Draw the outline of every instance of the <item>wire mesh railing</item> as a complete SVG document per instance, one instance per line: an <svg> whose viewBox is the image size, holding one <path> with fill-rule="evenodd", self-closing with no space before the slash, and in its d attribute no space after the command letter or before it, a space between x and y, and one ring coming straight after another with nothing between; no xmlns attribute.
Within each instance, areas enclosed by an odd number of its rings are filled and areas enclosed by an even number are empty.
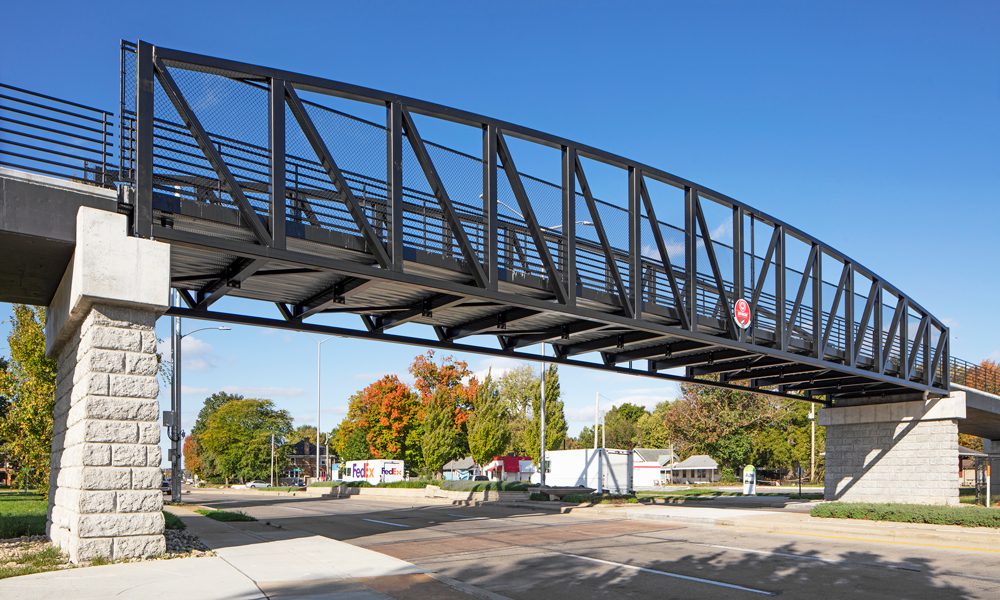
<svg viewBox="0 0 1000 600"><path fill-rule="evenodd" d="M1000 395L1000 365L989 361L978 364L971 363L956 357L951 357L949 365L951 382L969 387L993 394Z"/></svg>
<svg viewBox="0 0 1000 600"><path fill-rule="evenodd" d="M113 169L113 113L5 84L0 83L0 166L12 168L79 181L104 187L113 187L118 178L117 169Z"/></svg>

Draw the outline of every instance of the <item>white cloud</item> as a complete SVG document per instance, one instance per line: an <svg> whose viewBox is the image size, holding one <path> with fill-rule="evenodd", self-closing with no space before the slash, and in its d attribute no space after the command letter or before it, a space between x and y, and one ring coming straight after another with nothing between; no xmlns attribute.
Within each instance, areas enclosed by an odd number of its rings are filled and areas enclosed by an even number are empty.
<svg viewBox="0 0 1000 600"><path fill-rule="evenodd" d="M959 323L957 319L951 317L947 317L940 320L944 325L950 329L954 329L954 328L958 327Z"/></svg>
<svg viewBox="0 0 1000 600"><path fill-rule="evenodd" d="M490 357L484 359L479 362L478 369L474 371L473 375L478 381L483 382L488 374L491 374L494 381L509 372L527 363L506 357Z"/></svg>
<svg viewBox="0 0 1000 600"><path fill-rule="evenodd" d="M997 350L993 352L987 357L988 360L996 362L1000 361L1000 350Z"/></svg>

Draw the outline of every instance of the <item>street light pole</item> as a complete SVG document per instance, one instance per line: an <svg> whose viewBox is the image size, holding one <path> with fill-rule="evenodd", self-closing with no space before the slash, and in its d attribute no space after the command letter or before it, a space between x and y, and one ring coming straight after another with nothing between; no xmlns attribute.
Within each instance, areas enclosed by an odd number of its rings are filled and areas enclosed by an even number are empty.
<svg viewBox="0 0 1000 600"><path fill-rule="evenodd" d="M542 346L542 355L540 389L541 393L540 402L540 409L541 413L540 420L540 441L541 445L540 452L540 468L541 472L540 479L540 485L544 487L546 484L546 470L545 466L546 454L546 409L545 386L545 380L546 364L544 360L545 356L545 344L543 341Z"/></svg>
<svg viewBox="0 0 1000 600"><path fill-rule="evenodd" d="M321 398L320 394L321 386L321 348L322 344L332 339L332 336L322 340L319 340L310 334L306 333L310 338L317 343L317 408L316 441L316 463L315 476L318 481L320 477L320 424Z"/></svg>
<svg viewBox="0 0 1000 600"><path fill-rule="evenodd" d="M168 457L171 463L171 502L181 502L182 456L182 449L184 437L184 433L181 429L182 394L181 387L181 370L182 353L181 348L183 338L197 332L212 329L228 331L230 327L209 327L197 329L186 334L182 334L182 323L180 317L174 317L171 321L172 354L171 377L171 409L170 418L168 422L168 436L171 442L171 450ZM176 290L172 290L173 304L177 305L178 298Z"/></svg>

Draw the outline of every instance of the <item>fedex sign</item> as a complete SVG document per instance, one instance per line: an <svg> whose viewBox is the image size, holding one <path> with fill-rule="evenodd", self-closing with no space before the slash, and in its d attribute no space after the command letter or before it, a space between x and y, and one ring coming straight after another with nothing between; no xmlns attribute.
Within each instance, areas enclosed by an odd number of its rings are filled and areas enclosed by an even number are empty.
<svg viewBox="0 0 1000 600"><path fill-rule="evenodd" d="M348 461L345 465L344 479L350 481L364 480L373 485L384 482L402 481L405 471L405 465L403 461L383 460L368 460L366 461Z"/></svg>

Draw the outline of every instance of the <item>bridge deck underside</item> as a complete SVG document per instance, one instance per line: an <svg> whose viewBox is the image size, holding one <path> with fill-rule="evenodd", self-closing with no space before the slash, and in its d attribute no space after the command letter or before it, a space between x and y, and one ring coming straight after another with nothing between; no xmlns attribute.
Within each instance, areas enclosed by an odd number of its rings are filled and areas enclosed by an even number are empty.
<svg viewBox="0 0 1000 600"><path fill-rule="evenodd" d="M473 286L468 266L460 259L408 247L403 279L378 268L361 237L307 225L288 231L287 252L268 252L253 243L236 210L158 195L154 199L154 237L172 244L172 278L174 287L184 292L189 317L211 318L210 304L222 294L275 304L274 315L292 325L320 315L346 313L361 316L359 334L390 337L393 328L410 322L431 328L438 343L481 347L489 353L512 353L546 343L552 346L556 361L573 358L644 375L671 369L683 369L686 377L713 375L722 383L783 394L882 397L913 390L859 375L855 370L839 370L833 361L803 362L813 350L809 341L794 337L788 354L767 347L775 345L773 332L757 331L757 346L748 350L721 338L727 329L719 317L699 316L699 336L679 329L680 319L674 306L645 302L639 319L622 319L620 303L614 293L578 285L576 310L557 304L546 279L502 269L496 293Z"/></svg>

